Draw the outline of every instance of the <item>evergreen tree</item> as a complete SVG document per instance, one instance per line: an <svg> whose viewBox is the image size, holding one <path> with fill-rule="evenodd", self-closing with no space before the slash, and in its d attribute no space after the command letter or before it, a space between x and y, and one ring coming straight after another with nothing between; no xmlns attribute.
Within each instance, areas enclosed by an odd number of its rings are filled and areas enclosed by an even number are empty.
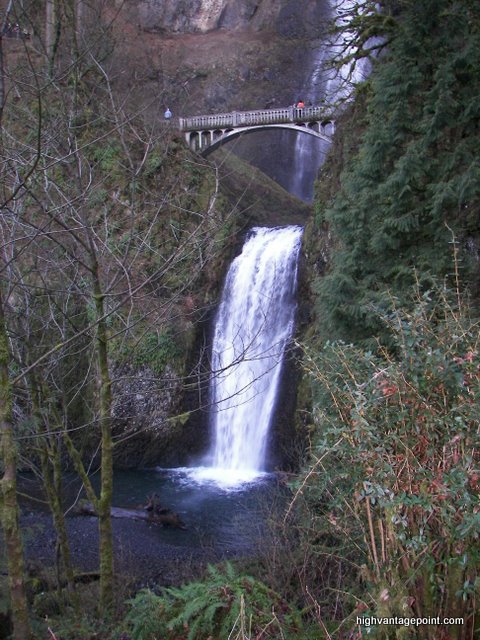
<svg viewBox="0 0 480 640"><path fill-rule="evenodd" d="M345 339L366 340L381 330L371 310L389 306L389 292L403 301L414 280L418 279L421 286L429 286L431 277L448 277L453 271L452 238L459 240L461 273L474 288L478 270L471 247L475 247L479 237L480 164L478 160L480 111L480 6L467 0L409 0L398 3L388 22L388 48L378 60L367 84L366 119L367 125L356 154L345 165L340 177L341 187L332 205L323 212L323 220L329 224L339 245L328 274L319 285L319 303L324 331ZM365 15L363 31L368 31L368 21L378 20L370 13Z"/></svg>

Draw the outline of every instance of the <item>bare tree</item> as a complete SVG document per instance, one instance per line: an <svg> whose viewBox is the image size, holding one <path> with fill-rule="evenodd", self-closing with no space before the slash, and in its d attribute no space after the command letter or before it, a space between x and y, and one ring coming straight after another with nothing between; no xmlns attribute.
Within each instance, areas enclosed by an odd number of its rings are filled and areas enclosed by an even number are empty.
<svg viewBox="0 0 480 640"><path fill-rule="evenodd" d="M10 359L10 350L5 318L2 288L0 283L0 420L1 438L0 443L3 466L3 476L0 482L1 494L1 522L4 534L7 559L13 626L13 635L15 640L27 639L31 637L24 577L23 547L19 524L19 510L16 485L17 463L17 456L12 419L12 390L9 373ZM3 48L3 38L6 31L12 4L10 1L0 28L0 156L3 156L3 118L6 96ZM0 170L0 184L4 184L5 173L2 162Z"/></svg>
<svg viewBox="0 0 480 640"><path fill-rule="evenodd" d="M68 64L58 52L59 43L73 42L78 25L72 13L58 13L59 5L52 5L53 17L61 27L62 40L55 41L59 33L46 34L44 50L50 51L48 72L25 51L26 65L1 76L20 100L1 123L6 145L2 149L4 185L2 227L5 258L0 275L13 304L5 329L5 338L11 337L17 373L5 381L18 393L19 401L33 417L31 437L55 523L68 583L73 583L61 503L57 500L61 480L59 434L99 515L100 549L100 606L106 612L112 603L114 569L110 515L113 469L111 344L122 336L127 341L139 325L169 320L201 271L196 267L206 265L216 249L218 176L210 169L211 189L203 195L200 210L194 184L206 166L189 166L192 185L181 189L181 180L169 166L169 133L148 121L143 104L129 105L128 96L116 96L112 70L94 45L75 51ZM99 432L101 482L98 494L90 481L89 469L68 418L68 390L60 373L70 359L73 348L91 357L75 394L86 393L93 407L88 432ZM85 321L73 322L68 298L84 309ZM156 240L157 234L166 240L164 247ZM95 381L97 392L89 393ZM22 570L17 567L17 583Z"/></svg>

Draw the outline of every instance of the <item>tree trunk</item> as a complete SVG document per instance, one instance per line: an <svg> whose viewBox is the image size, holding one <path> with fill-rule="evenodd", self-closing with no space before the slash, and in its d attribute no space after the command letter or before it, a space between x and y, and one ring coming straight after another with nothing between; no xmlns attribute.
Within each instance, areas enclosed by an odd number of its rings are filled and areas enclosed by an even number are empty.
<svg viewBox="0 0 480 640"><path fill-rule="evenodd" d="M113 451L111 431L111 418L112 396L108 362L108 339L106 322L104 316L104 296L101 290L98 264L94 258L92 274L95 305L98 322L97 333L97 346L99 397L99 416L101 431L101 486L98 504L100 546L100 605L103 613L111 609L113 598L113 544L110 511L112 502L113 482Z"/></svg>
<svg viewBox="0 0 480 640"><path fill-rule="evenodd" d="M57 539L57 543L60 553L60 557L65 579L69 590L74 591L74 571L71 561L70 548L61 498L62 489L61 482L61 469L60 452L56 443L51 447L46 442L40 453L43 482L52 516ZM59 566L59 574L62 573Z"/></svg>
<svg viewBox="0 0 480 640"><path fill-rule="evenodd" d="M154 513L147 511L143 508L131 509L116 507L111 507L110 514L112 518L129 519L146 521L150 523L177 529L185 530L187 528L185 524L181 519L178 514L168 509L164 509L159 513ZM98 511L92 503L82 503L79 514L81 515L98 517Z"/></svg>
<svg viewBox="0 0 480 640"><path fill-rule="evenodd" d="M60 441L61 435L61 426L60 419L54 407L52 410L53 414L50 419L52 424L50 434L44 427L41 411L41 407L45 402L46 395L48 391L38 380L37 376L33 372L29 374L30 384L30 391L32 406L32 412L37 424L36 432L42 435L38 444L40 451L39 458L43 485L53 519L57 539L57 543L60 553L60 558L68 588L72 592L74 588L74 571L71 563L70 550L62 502L62 477ZM59 577L59 585L62 581L61 576L61 569L59 559L57 559L57 570Z"/></svg>
<svg viewBox="0 0 480 640"><path fill-rule="evenodd" d="M1 450L4 467L4 474L0 484L2 500L1 511L1 519L3 530L6 550L14 640L29 640L32 636L30 626L25 588L23 548L19 524L19 510L17 498L16 479L16 445L14 440L12 422L12 396L8 373L9 359L9 352L3 306L0 291L0 424Z"/></svg>
<svg viewBox="0 0 480 640"><path fill-rule="evenodd" d="M84 0L75 0L75 23L77 39L80 44L83 33L84 28L85 12L85 5Z"/></svg>
<svg viewBox="0 0 480 640"><path fill-rule="evenodd" d="M45 47L47 58L49 75L53 76L55 60L60 41L62 29L62 18L60 8L59 0L46 0L46 17L45 40Z"/></svg>
<svg viewBox="0 0 480 640"><path fill-rule="evenodd" d="M45 29L45 47L48 59L51 60L55 39L55 0L46 0Z"/></svg>

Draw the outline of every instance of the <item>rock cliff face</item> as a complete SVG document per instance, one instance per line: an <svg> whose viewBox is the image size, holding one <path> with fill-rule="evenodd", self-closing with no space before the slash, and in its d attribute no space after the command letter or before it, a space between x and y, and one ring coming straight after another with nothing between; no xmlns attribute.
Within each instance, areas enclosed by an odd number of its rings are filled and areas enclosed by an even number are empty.
<svg viewBox="0 0 480 640"><path fill-rule="evenodd" d="M178 424L182 425L182 417L171 418L180 415L179 401L182 397L182 381L174 370L168 365L160 380L149 367L133 367L125 364L114 372L115 382L113 386L114 397L113 408L113 415L115 427L115 452L114 461L117 468L144 467L154 466L160 459L168 464L179 464L179 457L176 453L183 447L182 431L175 428Z"/></svg>
<svg viewBox="0 0 480 640"><path fill-rule="evenodd" d="M143 98L157 95L160 102L171 107L176 115L184 115L289 105L301 95L310 72L315 50L321 45L330 12L330 0L127 0L120 8L114 23L118 31L117 40L121 38L124 71L133 70L136 80L141 79Z"/></svg>
<svg viewBox="0 0 480 640"><path fill-rule="evenodd" d="M141 0L138 4L138 14L142 28L149 30L156 30L167 33L205 33L218 29L238 30L247 28L256 31L273 30L282 35L292 37L315 35L315 27L324 16L324 2L316 0Z"/></svg>

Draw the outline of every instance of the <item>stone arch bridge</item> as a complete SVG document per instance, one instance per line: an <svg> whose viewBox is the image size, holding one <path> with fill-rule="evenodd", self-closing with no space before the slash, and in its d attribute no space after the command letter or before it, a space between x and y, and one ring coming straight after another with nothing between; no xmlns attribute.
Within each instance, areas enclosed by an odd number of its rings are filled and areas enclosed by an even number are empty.
<svg viewBox="0 0 480 640"><path fill-rule="evenodd" d="M277 129L286 129L308 134L330 143L335 130L335 121L326 111L324 107L288 107L286 108L270 109L195 116L184 118L179 118L179 129L184 132L185 138L189 147L205 156L224 143L240 135L260 130Z"/></svg>

